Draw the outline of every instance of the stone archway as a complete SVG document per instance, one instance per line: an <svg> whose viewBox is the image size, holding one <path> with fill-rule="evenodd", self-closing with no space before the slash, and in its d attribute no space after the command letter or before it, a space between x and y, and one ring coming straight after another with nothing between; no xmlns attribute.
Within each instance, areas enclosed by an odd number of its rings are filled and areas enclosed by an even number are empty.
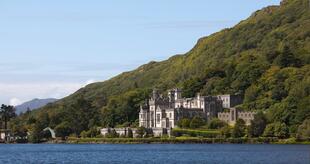
<svg viewBox="0 0 310 164"><path fill-rule="evenodd" d="M49 131L51 134L51 136L54 140L56 137L56 135L54 130L49 127L46 128L42 130L45 131Z"/></svg>

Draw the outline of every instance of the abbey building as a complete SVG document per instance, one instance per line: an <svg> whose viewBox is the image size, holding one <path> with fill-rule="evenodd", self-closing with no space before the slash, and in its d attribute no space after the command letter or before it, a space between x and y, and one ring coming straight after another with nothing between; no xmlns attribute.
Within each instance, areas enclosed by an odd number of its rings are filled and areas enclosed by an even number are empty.
<svg viewBox="0 0 310 164"><path fill-rule="evenodd" d="M199 116L207 120L209 120L213 118L217 118L219 113L223 112L223 108L230 108L234 106L242 103L242 97L235 95L229 95L207 96L200 96L198 93L196 97L190 98L183 98L181 90L178 89L168 90L168 97L166 98L162 96L154 89L151 97L146 104L140 107L139 120L139 125L148 128L172 128L176 127L179 120L183 118L191 118L195 116Z"/></svg>
<svg viewBox="0 0 310 164"><path fill-rule="evenodd" d="M182 91L179 89L173 89L168 91L168 96L163 96L158 93L157 90L153 90L152 94L144 105L140 106L139 119L139 126L144 127L152 131L154 136L161 136L165 134L170 135L171 129L176 127L179 120L183 118L188 118L190 119L196 116L203 118L208 121L214 118L217 118L233 126L238 118L242 119L249 125L254 118L255 112L245 112L239 111L233 107L237 105L242 104L243 100L240 95L232 95L202 96L198 93L196 97L190 98L186 98L182 97ZM115 132L121 136L126 136L130 130L132 132L134 137L137 136L137 128L113 128ZM111 131L111 128L101 128L101 134L105 136L107 134Z"/></svg>

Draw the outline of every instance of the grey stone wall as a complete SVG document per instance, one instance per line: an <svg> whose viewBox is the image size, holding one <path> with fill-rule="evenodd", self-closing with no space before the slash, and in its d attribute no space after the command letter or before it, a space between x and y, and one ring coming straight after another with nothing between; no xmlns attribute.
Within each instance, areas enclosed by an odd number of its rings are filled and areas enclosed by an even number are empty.
<svg viewBox="0 0 310 164"><path fill-rule="evenodd" d="M226 122L231 125L234 125L237 119L243 119L245 121L246 125L250 125L251 124L251 120L255 119L254 118L255 113L256 114L255 112L246 112L238 111L238 110L234 108L230 108L230 111L228 112L222 112L218 113L218 119L222 120L222 121Z"/></svg>

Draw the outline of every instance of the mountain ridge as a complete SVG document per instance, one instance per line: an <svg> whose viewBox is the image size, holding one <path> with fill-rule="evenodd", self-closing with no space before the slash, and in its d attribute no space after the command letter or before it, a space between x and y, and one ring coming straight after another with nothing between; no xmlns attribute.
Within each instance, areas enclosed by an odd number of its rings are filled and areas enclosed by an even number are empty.
<svg viewBox="0 0 310 164"><path fill-rule="evenodd" d="M270 122L281 122L290 127L291 133L295 133L298 126L306 119L310 118L309 100L310 90L310 12L308 0L285 0L278 6L267 7L253 13L249 18L242 21L233 27L225 29L205 37L200 38L192 49L185 54L173 56L166 60L158 62L152 61L133 70L122 73L108 80L87 85L71 95L31 113L38 118L44 113L53 118L59 115L66 117L78 110L83 109L84 104L88 104L88 107L101 112L101 118L95 121L97 126L114 126L122 124L133 124L138 117L139 104L143 103L148 96L152 88L157 88L163 92L171 88L178 87L183 89L185 97L190 97L199 92L203 95L230 94L238 93L244 95L244 103L237 107L243 110L262 110L267 112ZM64 119L52 123L49 127L54 127L68 120ZM94 125L94 115L86 117L93 118L85 123L85 128L90 122Z"/></svg>
<svg viewBox="0 0 310 164"><path fill-rule="evenodd" d="M44 106L49 103L52 103L58 100L59 99L51 98L44 99L35 98L31 100L23 103L19 105L15 106L16 112L18 114L26 112L29 108L30 112L32 110L40 108Z"/></svg>

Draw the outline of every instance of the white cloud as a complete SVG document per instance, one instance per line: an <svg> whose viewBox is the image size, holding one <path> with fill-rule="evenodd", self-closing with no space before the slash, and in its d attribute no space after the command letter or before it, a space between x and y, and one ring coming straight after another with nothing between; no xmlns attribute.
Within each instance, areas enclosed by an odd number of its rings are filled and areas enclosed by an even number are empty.
<svg viewBox="0 0 310 164"><path fill-rule="evenodd" d="M88 81L78 83L70 82L35 82L37 83L24 82L6 83L0 82L0 104L2 103L6 104L15 105L14 106L33 99L36 98L55 98L59 99L67 96L73 93L79 89L86 86L87 85L96 82L96 81L97 80L93 79L86 80Z"/></svg>
<svg viewBox="0 0 310 164"><path fill-rule="evenodd" d="M67 96L73 93L79 89L86 86L87 85L96 82L96 80L94 79L90 79L84 82L37 82L33 83L29 82L16 82L12 83L6 82L0 82L0 104L4 103L2 104L18 105L24 102L31 100L35 98L55 98L59 99Z"/></svg>
<svg viewBox="0 0 310 164"><path fill-rule="evenodd" d="M85 85L85 83L60 82L59 83L55 82L42 82L40 83L0 83L0 104L2 103L6 104L8 103L12 105L17 105L23 102L31 100L35 98L62 98L71 94L79 89Z"/></svg>
<svg viewBox="0 0 310 164"><path fill-rule="evenodd" d="M22 101L17 98L11 98L9 102L9 105L16 106L22 104Z"/></svg>

